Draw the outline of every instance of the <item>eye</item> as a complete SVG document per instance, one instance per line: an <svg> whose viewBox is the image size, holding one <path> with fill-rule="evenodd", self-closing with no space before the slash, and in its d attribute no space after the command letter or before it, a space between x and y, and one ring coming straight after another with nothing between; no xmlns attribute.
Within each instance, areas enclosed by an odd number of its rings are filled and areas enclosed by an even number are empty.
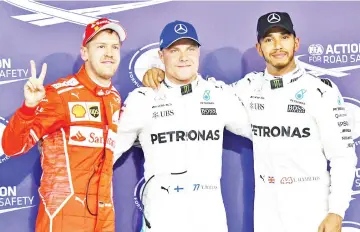
<svg viewBox="0 0 360 232"><path fill-rule="evenodd" d="M283 35L283 37L281 38L285 39L289 39L291 37L288 35Z"/></svg>
<svg viewBox="0 0 360 232"><path fill-rule="evenodd" d="M171 53L175 53L179 50L173 49L171 49L170 51Z"/></svg>
<svg viewBox="0 0 360 232"><path fill-rule="evenodd" d="M99 45L98 48L105 48L105 46L103 45Z"/></svg>
<svg viewBox="0 0 360 232"><path fill-rule="evenodd" d="M265 38L264 41L266 43L271 42L273 40L270 38Z"/></svg>
<svg viewBox="0 0 360 232"><path fill-rule="evenodd" d="M195 47L191 47L187 49L190 51L195 51L196 50Z"/></svg>
<svg viewBox="0 0 360 232"><path fill-rule="evenodd" d="M113 48L114 49L118 50L120 47L118 45L114 45Z"/></svg>

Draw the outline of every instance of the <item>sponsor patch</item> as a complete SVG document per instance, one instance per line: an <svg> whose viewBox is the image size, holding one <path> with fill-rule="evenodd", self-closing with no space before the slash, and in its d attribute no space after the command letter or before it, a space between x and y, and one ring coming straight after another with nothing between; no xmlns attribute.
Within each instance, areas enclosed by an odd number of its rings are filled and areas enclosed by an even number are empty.
<svg viewBox="0 0 360 232"><path fill-rule="evenodd" d="M111 130L110 129L106 140L106 142L104 139L103 130L98 128L87 127L81 126L70 126L69 144L72 145L88 147L97 147L99 148L104 147L105 143L106 144L106 148L108 148L113 151L114 151L116 143L116 138L117 134Z"/></svg>
<svg viewBox="0 0 360 232"><path fill-rule="evenodd" d="M72 77L74 78L70 78L72 79L59 83L56 83L51 85L53 88L58 89L62 87L66 87L75 86L79 84L79 82L75 79L77 78Z"/></svg>
<svg viewBox="0 0 360 232"><path fill-rule="evenodd" d="M304 107L297 105L293 105L289 104L287 110L287 112L300 113L305 113L305 111Z"/></svg>
<svg viewBox="0 0 360 232"><path fill-rule="evenodd" d="M216 108L201 108L201 114L204 115L217 115Z"/></svg>
<svg viewBox="0 0 360 232"><path fill-rule="evenodd" d="M70 118L71 122L86 121L102 122L101 121L100 102L68 102L69 109L70 113Z"/></svg>

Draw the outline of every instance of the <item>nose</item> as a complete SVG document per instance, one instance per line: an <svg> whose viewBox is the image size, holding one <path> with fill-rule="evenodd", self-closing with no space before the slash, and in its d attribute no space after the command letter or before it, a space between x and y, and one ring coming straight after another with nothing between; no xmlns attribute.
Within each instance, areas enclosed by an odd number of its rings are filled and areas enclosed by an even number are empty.
<svg viewBox="0 0 360 232"><path fill-rule="evenodd" d="M181 52L181 53L179 58L181 62L184 62L188 61L188 56L187 52Z"/></svg>
<svg viewBox="0 0 360 232"><path fill-rule="evenodd" d="M275 39L274 42L275 49L279 50L283 48L282 45L282 43L280 39Z"/></svg>
<svg viewBox="0 0 360 232"><path fill-rule="evenodd" d="M105 56L109 57L113 57L113 48L112 50L111 46L107 46L106 50L105 51Z"/></svg>

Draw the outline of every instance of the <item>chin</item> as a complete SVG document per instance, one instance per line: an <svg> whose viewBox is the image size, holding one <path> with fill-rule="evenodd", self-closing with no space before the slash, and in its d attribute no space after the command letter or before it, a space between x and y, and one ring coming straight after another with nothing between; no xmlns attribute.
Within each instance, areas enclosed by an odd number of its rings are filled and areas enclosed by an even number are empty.
<svg viewBox="0 0 360 232"><path fill-rule="evenodd" d="M113 73L102 73L100 76L104 79L111 79L114 75L116 73L111 72Z"/></svg>
<svg viewBox="0 0 360 232"><path fill-rule="evenodd" d="M188 73L180 73L176 76L178 76L178 79L183 80L187 80L195 76L197 74L195 73L190 73L186 72Z"/></svg>
<svg viewBox="0 0 360 232"><path fill-rule="evenodd" d="M280 69L286 67L288 65L289 65L290 62L287 60L283 62L274 62L273 65L274 67Z"/></svg>
<svg viewBox="0 0 360 232"><path fill-rule="evenodd" d="M190 80L192 78L190 77L178 77L177 79L181 81L186 82Z"/></svg>

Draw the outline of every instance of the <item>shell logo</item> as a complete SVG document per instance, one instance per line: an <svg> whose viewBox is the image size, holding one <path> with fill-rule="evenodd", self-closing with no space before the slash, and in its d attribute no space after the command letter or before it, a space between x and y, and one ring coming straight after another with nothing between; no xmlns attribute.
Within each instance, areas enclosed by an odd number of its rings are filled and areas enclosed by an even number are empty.
<svg viewBox="0 0 360 232"><path fill-rule="evenodd" d="M86 112L85 108L81 105L77 104L73 106L72 109L72 114L77 118L83 118L85 116Z"/></svg>

